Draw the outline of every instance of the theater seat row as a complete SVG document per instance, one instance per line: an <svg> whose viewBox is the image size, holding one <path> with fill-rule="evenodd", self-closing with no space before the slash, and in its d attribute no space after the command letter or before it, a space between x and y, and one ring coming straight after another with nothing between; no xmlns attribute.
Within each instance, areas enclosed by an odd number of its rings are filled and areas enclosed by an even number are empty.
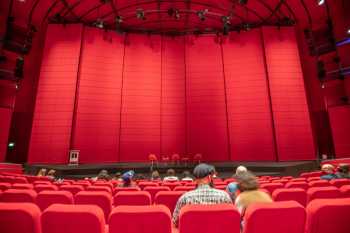
<svg viewBox="0 0 350 233"><path fill-rule="evenodd" d="M60 232L71 233L168 233L176 232L185 233L199 232L204 233L240 233L241 221L240 215L233 205L189 205L182 208L180 213L178 230L172 227L170 210L161 205L139 206L119 206L113 209L109 217L108 226L105 225L104 215L102 209L89 205L81 205L77 208L71 205L54 204L41 213L36 205L29 203L0 203L0 233L16 233L20 232L33 233L56 233ZM292 201L253 205L247 209L243 221L243 233L350 233L350 224L348 224L348 214L350 210L350 199L339 199L327 200L319 199L311 202L306 209L296 202Z"/></svg>

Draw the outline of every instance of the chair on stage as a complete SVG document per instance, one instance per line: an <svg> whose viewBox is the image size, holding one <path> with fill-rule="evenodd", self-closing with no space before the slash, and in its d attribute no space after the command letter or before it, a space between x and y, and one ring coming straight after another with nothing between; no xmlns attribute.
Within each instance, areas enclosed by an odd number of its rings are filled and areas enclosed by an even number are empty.
<svg viewBox="0 0 350 233"><path fill-rule="evenodd" d="M181 160L182 164L183 162L186 167L187 167L187 166L190 161L190 156L188 155L182 155Z"/></svg>
<svg viewBox="0 0 350 233"><path fill-rule="evenodd" d="M169 155L162 155L161 157L161 161L167 166L170 161L170 159Z"/></svg>
<svg viewBox="0 0 350 233"><path fill-rule="evenodd" d="M197 164L201 163L202 158L202 154L198 153L196 154L195 154L193 159L195 163L199 163Z"/></svg>
<svg viewBox="0 0 350 233"><path fill-rule="evenodd" d="M158 166L158 159L156 155L154 154L149 154L148 158L151 163L151 171L153 171L153 168L156 163L156 166Z"/></svg>
<svg viewBox="0 0 350 233"><path fill-rule="evenodd" d="M178 154L173 154L171 158L171 159L174 164L174 165L178 165L180 161L180 155Z"/></svg>

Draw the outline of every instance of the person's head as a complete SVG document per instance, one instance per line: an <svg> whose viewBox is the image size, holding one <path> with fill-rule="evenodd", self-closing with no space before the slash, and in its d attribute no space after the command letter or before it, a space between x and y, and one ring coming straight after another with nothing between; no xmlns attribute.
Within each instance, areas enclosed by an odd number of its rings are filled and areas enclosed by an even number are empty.
<svg viewBox="0 0 350 233"><path fill-rule="evenodd" d="M338 172L345 174L348 174L349 172L349 165L347 164L339 164L338 169L337 168Z"/></svg>
<svg viewBox="0 0 350 233"><path fill-rule="evenodd" d="M175 170L173 169L168 169L166 173L167 176L175 176L176 174Z"/></svg>
<svg viewBox="0 0 350 233"><path fill-rule="evenodd" d="M46 175L46 171L48 171L44 168L42 168L38 171L37 176L45 176Z"/></svg>
<svg viewBox="0 0 350 233"><path fill-rule="evenodd" d="M238 190L241 192L247 191L251 191L259 189L259 184L257 179L255 175L252 173L248 171L244 173L243 173L238 176L236 176L236 178L238 186Z"/></svg>
<svg viewBox="0 0 350 233"><path fill-rule="evenodd" d="M328 174L332 174L334 171L334 166L330 164L325 164L323 165L322 165L321 169L324 173Z"/></svg>
<svg viewBox="0 0 350 233"><path fill-rule="evenodd" d="M158 171L156 170L154 170L151 174L151 179L160 179L160 175Z"/></svg>
<svg viewBox="0 0 350 233"><path fill-rule="evenodd" d="M187 170L186 169L183 173L183 177L186 178L187 177L191 177L191 173Z"/></svg>
<svg viewBox="0 0 350 233"><path fill-rule="evenodd" d="M98 175L97 178L100 179L107 179L108 180L110 178L107 170L101 170Z"/></svg>
<svg viewBox="0 0 350 233"><path fill-rule="evenodd" d="M241 165L237 167L235 173L235 175L239 175L247 172L249 170L244 166Z"/></svg>
<svg viewBox="0 0 350 233"><path fill-rule="evenodd" d="M120 179L122 174L120 172L116 172L118 173L115 173L114 178L114 179L118 180L116 179Z"/></svg>
<svg viewBox="0 0 350 233"><path fill-rule="evenodd" d="M50 169L47 174L47 176L49 176L54 177L56 173L56 170L52 169Z"/></svg>
<svg viewBox="0 0 350 233"><path fill-rule="evenodd" d="M201 163L196 166L193 171L193 174L196 179L196 181L197 185L206 184L212 185L213 182L212 181L215 170L214 166L209 165L204 163Z"/></svg>
<svg viewBox="0 0 350 233"><path fill-rule="evenodd" d="M232 200L235 200L236 196L236 192L238 191L238 184L236 182L232 182L228 184L226 188L227 193L229 194Z"/></svg>
<svg viewBox="0 0 350 233"><path fill-rule="evenodd" d="M135 174L136 173L132 170L125 172L121 177L123 181L124 186L126 186L130 185L132 181Z"/></svg>

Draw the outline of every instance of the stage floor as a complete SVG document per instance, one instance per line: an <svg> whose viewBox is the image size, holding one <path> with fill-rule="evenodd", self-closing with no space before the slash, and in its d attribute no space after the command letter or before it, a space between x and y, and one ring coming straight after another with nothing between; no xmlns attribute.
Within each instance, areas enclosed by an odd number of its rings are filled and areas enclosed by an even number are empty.
<svg viewBox="0 0 350 233"><path fill-rule="evenodd" d="M138 174L142 174L149 177L151 170L151 163L147 162L148 163L119 163L97 164L62 165L36 164L25 165L26 172L30 174L35 174L40 168L55 169L59 177L70 178L92 177L97 175L100 170L105 169L111 174L115 174L117 172L124 172L129 170L133 170ZM303 172L317 169L318 165L317 161L307 161L285 162L234 162L230 161L228 162L208 162L213 165L214 165L220 176L224 178L232 176L237 166L242 165L246 166L246 167L257 175L288 176L296 176ZM196 164L194 163L182 163L178 164L170 163L157 163L159 164L154 164L153 169L158 171L162 174L164 174L168 168L174 168L179 175L186 170L192 171Z"/></svg>

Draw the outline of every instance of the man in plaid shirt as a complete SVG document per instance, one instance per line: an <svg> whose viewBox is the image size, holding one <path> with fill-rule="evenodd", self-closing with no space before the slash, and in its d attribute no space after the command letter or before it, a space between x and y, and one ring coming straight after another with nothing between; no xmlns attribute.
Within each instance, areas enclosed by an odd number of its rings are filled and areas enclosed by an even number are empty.
<svg viewBox="0 0 350 233"><path fill-rule="evenodd" d="M181 208L186 205L191 204L201 204L205 205L216 204L220 204L225 203L232 204L232 201L229 195L224 191L213 188L212 181L212 176L215 170L214 167L203 163L196 166L192 174L196 177L197 188L182 195L179 199L175 208L173 215L173 222L176 227L178 224L178 220Z"/></svg>

